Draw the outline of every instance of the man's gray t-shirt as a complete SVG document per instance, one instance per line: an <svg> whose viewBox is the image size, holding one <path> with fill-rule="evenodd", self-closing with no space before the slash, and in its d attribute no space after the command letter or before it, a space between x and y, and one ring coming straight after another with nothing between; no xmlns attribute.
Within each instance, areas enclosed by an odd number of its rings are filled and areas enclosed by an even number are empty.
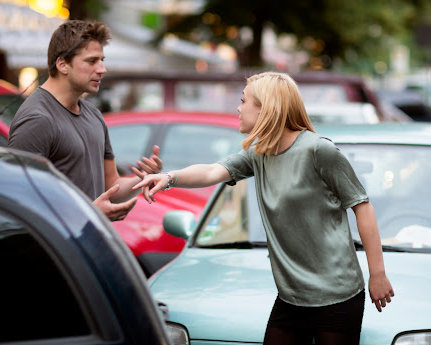
<svg viewBox="0 0 431 345"><path fill-rule="evenodd" d="M368 200L367 195L348 161L331 141L310 131L302 131L288 149L276 155L255 155L252 149L229 156L219 163L227 168L233 180L237 181L255 175L257 198L262 219L267 235L268 247L273 274L281 299L292 304L302 306L323 306L345 301L364 289L364 280L357 258L349 227L346 209Z"/></svg>
<svg viewBox="0 0 431 345"><path fill-rule="evenodd" d="M49 159L59 171L64 174L87 195L93 200L105 191L104 170L104 159L114 159L109 137L107 127L99 110L88 101L80 100L80 114L75 114L66 109L56 98L43 88L37 88L23 103L13 119L10 129L9 138L9 147L39 154Z"/></svg>

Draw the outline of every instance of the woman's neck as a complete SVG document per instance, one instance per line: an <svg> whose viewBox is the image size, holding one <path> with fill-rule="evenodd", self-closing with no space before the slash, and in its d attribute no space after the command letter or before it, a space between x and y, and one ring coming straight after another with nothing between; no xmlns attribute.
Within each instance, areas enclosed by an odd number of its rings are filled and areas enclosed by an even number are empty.
<svg viewBox="0 0 431 345"><path fill-rule="evenodd" d="M298 136L301 132L300 130L291 130L287 128L286 128L283 133L280 139L280 145L277 153L283 152L284 151L290 147L294 142Z"/></svg>

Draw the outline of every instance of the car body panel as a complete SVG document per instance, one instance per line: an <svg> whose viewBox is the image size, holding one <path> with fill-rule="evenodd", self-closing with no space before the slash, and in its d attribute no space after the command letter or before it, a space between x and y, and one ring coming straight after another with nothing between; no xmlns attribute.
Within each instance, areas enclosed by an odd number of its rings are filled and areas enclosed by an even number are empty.
<svg viewBox="0 0 431 345"><path fill-rule="evenodd" d="M132 254L122 241L105 216L92 206L91 201L45 159L35 155L15 150L0 148L0 211L7 212L26 224L43 246L49 248L49 252L55 262L63 271L79 296L84 312L97 336L87 343L101 343L108 340L113 344L147 343L152 344L169 344L160 313L148 289L144 275ZM67 344L63 338L62 343Z"/></svg>
<svg viewBox="0 0 431 345"><path fill-rule="evenodd" d="M319 125L316 126L316 132L323 136L327 137L337 143L352 143L350 144L379 143L406 144L417 145L431 145L431 126L421 123L410 122L408 123L381 123L373 125L362 124L352 125L329 125L331 126Z"/></svg>
<svg viewBox="0 0 431 345"><path fill-rule="evenodd" d="M268 318L277 293L269 262L267 249L237 250L222 250L190 248L180 255L177 259L150 279L150 287L155 297L169 306L169 321L180 323L187 326L191 339L202 339L214 341L226 341L258 343L262 342ZM411 254L402 257L397 253L385 253L384 257L387 274L396 293L394 301L379 313L367 294L362 332L361 344L391 344L394 335L409 329L429 329L431 322L431 298L427 292L431 290L431 281L428 274L431 263L431 254ZM358 257L366 282L369 278L365 252L358 252ZM382 319L387 320L382 327Z"/></svg>
<svg viewBox="0 0 431 345"><path fill-rule="evenodd" d="M239 124L239 120L237 116L232 116L232 114L222 113L196 112L166 111L148 112L126 111L114 113L104 113L104 119L108 126L112 126L125 124L146 123L201 123L233 128L237 129Z"/></svg>
<svg viewBox="0 0 431 345"><path fill-rule="evenodd" d="M186 324L192 339L258 342L262 341L262 329L261 325L265 325L276 296L276 290L269 263L268 253L266 249L240 250L221 250L189 248L175 260L175 265L163 269L150 282L150 287L157 298L167 304L169 309L169 321Z"/></svg>
<svg viewBox="0 0 431 345"><path fill-rule="evenodd" d="M270 267L267 250L259 248L247 249L230 249L200 248L194 245L197 233L189 237L188 244L176 260L166 266L150 279L150 288L154 295L169 305L170 321L182 324L188 329L192 343L198 344L202 341L253 343L262 343L269 314L277 293ZM387 251L383 253L386 272L395 291L394 299L380 314L371 302L367 292L361 338L361 345L391 345L396 335L405 332L431 329L431 296L427 293L431 288L431 279L428 271L431 266L431 249L412 248L411 252L395 251ZM417 146L430 150L431 142L431 125L410 122L403 124L395 123L368 125L316 126L317 133L329 138L337 144L361 145L375 144ZM202 217L196 225L196 229L209 229L204 217L209 215L213 206L221 207L216 201L222 194L221 188L231 188L220 185L208 203ZM366 284L366 292L369 274L365 251L358 249L357 254ZM431 201L423 205L427 209L431 208Z"/></svg>

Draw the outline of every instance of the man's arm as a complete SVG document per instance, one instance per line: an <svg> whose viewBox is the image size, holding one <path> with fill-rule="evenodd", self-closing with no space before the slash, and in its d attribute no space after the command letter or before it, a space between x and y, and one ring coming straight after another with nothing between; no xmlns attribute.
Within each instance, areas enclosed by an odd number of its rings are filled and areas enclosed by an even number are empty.
<svg viewBox="0 0 431 345"><path fill-rule="evenodd" d="M54 136L53 127L48 118L39 114L32 114L31 116L27 116L18 120L14 120L11 125L8 140L8 146L12 148L34 153L41 155L44 157L49 158Z"/></svg>

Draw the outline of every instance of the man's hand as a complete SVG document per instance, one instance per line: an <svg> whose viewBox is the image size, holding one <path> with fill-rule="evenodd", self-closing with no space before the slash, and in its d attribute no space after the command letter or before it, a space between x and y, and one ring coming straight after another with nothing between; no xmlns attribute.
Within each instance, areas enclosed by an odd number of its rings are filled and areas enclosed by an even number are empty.
<svg viewBox="0 0 431 345"><path fill-rule="evenodd" d="M109 200L114 194L118 192L120 188L119 184L116 184L105 192L100 195L97 199L92 202L96 206L112 221L124 220L127 215L130 211L135 205L137 201L137 196L125 202L119 203L113 203Z"/></svg>
<svg viewBox="0 0 431 345"><path fill-rule="evenodd" d="M159 173L163 168L163 164L160 158L159 157L160 149L157 145L153 145L153 154L149 157L151 158L142 157L142 160L137 162L137 163L141 170L142 171L148 174L152 174Z"/></svg>

